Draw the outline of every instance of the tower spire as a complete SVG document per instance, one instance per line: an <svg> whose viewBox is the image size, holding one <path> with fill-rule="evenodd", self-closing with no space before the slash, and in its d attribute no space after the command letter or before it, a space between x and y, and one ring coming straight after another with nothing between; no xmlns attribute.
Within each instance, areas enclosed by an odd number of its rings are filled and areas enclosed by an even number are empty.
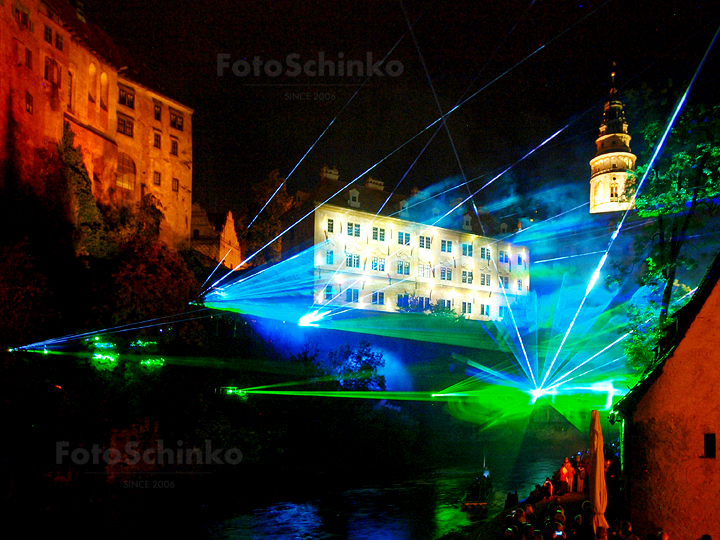
<svg viewBox="0 0 720 540"><path fill-rule="evenodd" d="M615 78L615 69L616 65L613 61L613 68L611 72L611 81L610 96L604 107L602 119L599 130L599 136L596 141L596 155L590 162L591 169L590 190L590 213L598 213L628 210L630 204L625 195L626 187L632 180L632 173L635 167L636 156L632 153L629 145L631 138L628 132L628 124L625 117L624 104L618 99Z"/></svg>

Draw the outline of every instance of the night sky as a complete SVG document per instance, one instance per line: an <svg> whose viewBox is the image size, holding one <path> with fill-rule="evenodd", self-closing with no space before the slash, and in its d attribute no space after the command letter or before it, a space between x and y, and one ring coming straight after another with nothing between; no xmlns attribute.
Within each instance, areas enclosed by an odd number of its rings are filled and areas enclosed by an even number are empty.
<svg viewBox="0 0 720 540"><path fill-rule="evenodd" d="M481 206L511 191L530 192L545 185L569 184L581 195L587 190L590 160L614 61L620 94L643 87L680 89L691 77L720 22L720 10L713 1L500 1L323 1L255 0L202 2L198 0L95 0L84 4L89 17L156 72L167 92L195 109L193 120L194 165L193 199L212 211L237 210L249 184L264 178L275 168L286 176L335 117L333 125L289 179L289 191L312 187L323 164L338 166L343 180L350 180L392 152L440 116L423 65L427 67L443 111L487 86L448 118L448 126L467 178L487 175L510 164L566 124L572 123L559 138L477 197ZM437 128L432 127L381 164L371 173L393 188L420 155L399 190L406 193L414 186L424 187L461 173L444 128L419 155ZM264 63L274 61L287 71L286 57L294 53L300 66L322 54L329 61L381 59L399 42L387 59L404 69L398 76L374 76L361 88L364 77L249 74L240 78L227 69L224 77L217 76L218 54L228 54L230 63L257 57ZM706 64L693 96L706 102L717 99L719 44ZM648 112L627 110L634 151L640 150L640 134L633 132L633 117ZM411 22L423 60L408 29L403 9Z"/></svg>

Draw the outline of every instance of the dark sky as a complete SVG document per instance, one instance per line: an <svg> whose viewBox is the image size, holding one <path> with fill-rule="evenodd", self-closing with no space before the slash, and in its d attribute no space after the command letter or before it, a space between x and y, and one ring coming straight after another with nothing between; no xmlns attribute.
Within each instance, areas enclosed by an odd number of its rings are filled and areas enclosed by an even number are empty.
<svg viewBox="0 0 720 540"><path fill-rule="evenodd" d="M379 161L440 116L418 52L402 11L406 10L443 111L485 86L491 84L448 117L448 124L461 164L469 178L490 173L509 164L571 121L571 126L550 145L477 198L483 205L514 187L523 192L548 183L575 183L586 187L594 140L608 90L612 61L617 62L617 81L622 91L665 87L671 79L674 89L688 81L720 23L720 8L712 1L586 0L574 1L498 1L348 0L320 1L254 0L203 2L199 0L96 0L85 3L88 16L151 68L174 96L195 109L193 120L194 164L194 199L213 212L239 208L247 186L277 168L286 176L334 118L335 122L288 181L291 190L312 185L322 164L336 165L347 181ZM299 65L323 55L327 61L381 59L403 38L387 59L403 65L402 75L374 77L362 88L363 77L234 75L229 69L223 78L217 75L217 54L230 54L230 63L257 57L264 63L274 61L287 70L286 56L296 53ZM432 141L400 187L407 193L414 184L423 187L461 172L444 129ZM372 174L392 186L407 172L435 131L433 127L379 165ZM704 69L695 95L717 100L719 44ZM627 110L631 132L639 143L639 133L632 133L634 111Z"/></svg>

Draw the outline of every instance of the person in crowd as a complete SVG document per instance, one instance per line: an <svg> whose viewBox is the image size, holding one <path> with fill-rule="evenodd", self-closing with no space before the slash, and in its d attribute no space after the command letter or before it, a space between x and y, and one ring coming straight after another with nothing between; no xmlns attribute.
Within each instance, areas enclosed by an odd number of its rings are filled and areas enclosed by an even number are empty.
<svg viewBox="0 0 720 540"><path fill-rule="evenodd" d="M538 528L539 522L533 508L532 504L526 504L524 508L526 521L531 524L532 524L534 528Z"/></svg>
<svg viewBox="0 0 720 540"><path fill-rule="evenodd" d="M668 533L663 530L661 530L656 534L657 540L669 540L669 536Z"/></svg>
<svg viewBox="0 0 720 540"><path fill-rule="evenodd" d="M566 539L567 537L563 524L557 521L554 524L552 538L558 540L562 539Z"/></svg>
<svg viewBox="0 0 720 540"><path fill-rule="evenodd" d="M639 540L639 537L633 533L632 526L631 522L627 521L624 521L621 526L620 531L620 535L623 540Z"/></svg>
<svg viewBox="0 0 720 540"><path fill-rule="evenodd" d="M570 494L573 490L573 485L575 472L575 468L568 458L565 458L564 465L567 470L567 483L566 492Z"/></svg>
<svg viewBox="0 0 720 540"><path fill-rule="evenodd" d="M575 460L576 458L575 467L575 492L581 492L585 491L585 484L586 470L583 462L582 462L580 454L577 454Z"/></svg>
<svg viewBox="0 0 720 540"><path fill-rule="evenodd" d="M554 489L552 482L549 478L550 477L546 477L546 480L543 485L546 494L545 499L550 499L553 497L553 493Z"/></svg>

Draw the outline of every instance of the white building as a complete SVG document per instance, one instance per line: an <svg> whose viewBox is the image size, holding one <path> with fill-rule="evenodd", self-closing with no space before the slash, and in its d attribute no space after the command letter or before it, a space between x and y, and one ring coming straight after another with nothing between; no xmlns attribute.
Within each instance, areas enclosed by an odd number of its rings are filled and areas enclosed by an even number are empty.
<svg viewBox="0 0 720 540"><path fill-rule="evenodd" d="M408 200L393 195L383 207L388 196L381 181L369 178L364 185L342 186L335 169L323 169L322 187L313 195L315 210L307 220L296 227L289 244L296 244L308 238L310 231L315 250L314 302L318 305L346 305L357 308L390 312L397 311L427 311L441 307L473 319L497 319L503 317L507 305L528 294L530 286L529 252L523 247L475 234L472 228L478 225L476 217L462 211L454 220L453 215L440 219L447 210L441 212L431 200L423 201L420 193ZM425 224L435 222L457 224L457 229ZM422 215L422 221L410 219Z"/></svg>

